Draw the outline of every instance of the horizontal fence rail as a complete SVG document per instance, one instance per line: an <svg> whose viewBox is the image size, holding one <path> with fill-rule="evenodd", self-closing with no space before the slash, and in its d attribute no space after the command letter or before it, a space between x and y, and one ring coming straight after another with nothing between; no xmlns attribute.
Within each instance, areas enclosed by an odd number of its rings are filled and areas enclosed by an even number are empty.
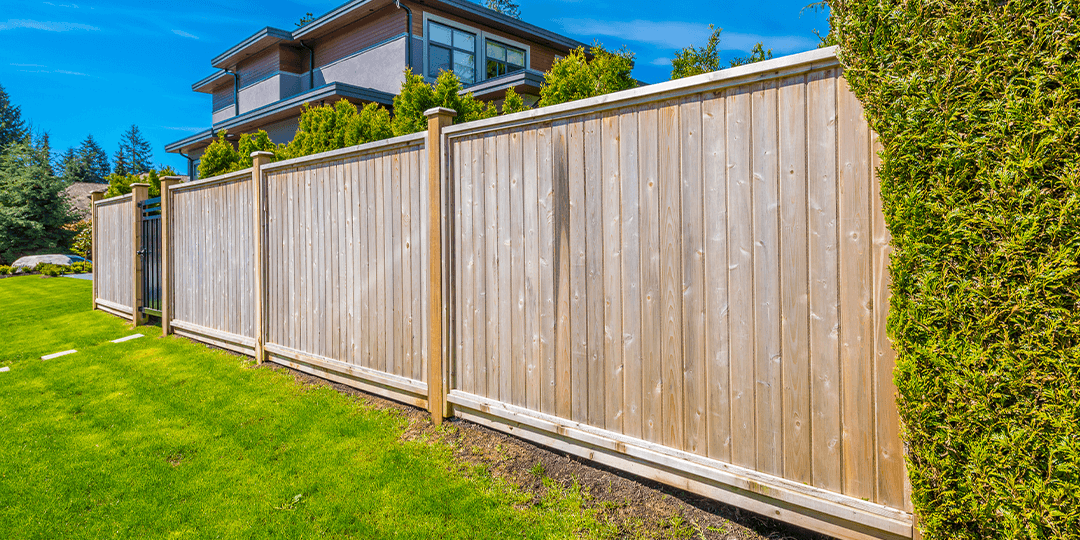
<svg viewBox="0 0 1080 540"><path fill-rule="evenodd" d="M175 301L171 324L176 333L209 342L217 346L250 355L254 355L255 331L255 258L253 254L253 197L251 170L245 170L215 178L177 185L170 188L172 223L167 232L174 247L170 256L171 279Z"/></svg>
<svg viewBox="0 0 1080 540"><path fill-rule="evenodd" d="M252 169L166 188L163 200L163 329L431 410L435 422L451 414L575 455L840 538L911 538L915 534L892 380L894 355L887 337L889 235L882 215L876 171L879 145L845 79L833 48L522 113L450 126L452 110L429 110L429 132L273 163L269 154L254 154ZM132 198L95 202L95 306L130 317L132 293Z"/></svg>
<svg viewBox="0 0 1080 540"><path fill-rule="evenodd" d="M94 203L94 224L96 232L94 251L95 306L106 311L129 319L132 317L133 295L132 281L134 277L132 262L132 255L136 249L133 245L133 220L132 195L122 196L101 200Z"/></svg>
<svg viewBox="0 0 1080 540"><path fill-rule="evenodd" d="M319 374L348 378L368 390L426 408L426 375L427 265L427 162L424 133L324 155L318 161L302 160L265 166L267 189L267 351L275 358Z"/></svg>

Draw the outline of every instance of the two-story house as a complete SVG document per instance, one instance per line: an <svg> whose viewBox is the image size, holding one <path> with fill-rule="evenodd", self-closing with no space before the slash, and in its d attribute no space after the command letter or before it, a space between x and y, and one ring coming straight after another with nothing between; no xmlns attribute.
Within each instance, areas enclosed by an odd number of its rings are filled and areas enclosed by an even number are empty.
<svg viewBox="0 0 1080 540"><path fill-rule="evenodd" d="M294 136L303 104L334 103L344 98L360 106L373 101L390 107L409 67L432 82L443 69L456 72L466 89L482 100L500 101L511 86L532 106L537 101L544 74L557 58L584 44L499 13L467 0L353 0L292 31L266 27L227 50L210 61L219 71L193 84L193 91L212 94L212 115L207 129L166 146L166 151L187 156L192 179L199 158L218 132L225 129L231 139L263 128L274 142L288 142Z"/></svg>

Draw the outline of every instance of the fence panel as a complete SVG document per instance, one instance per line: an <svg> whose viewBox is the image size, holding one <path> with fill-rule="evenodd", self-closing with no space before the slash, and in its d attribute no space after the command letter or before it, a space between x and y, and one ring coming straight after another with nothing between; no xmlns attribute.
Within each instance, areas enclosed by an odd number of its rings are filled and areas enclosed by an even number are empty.
<svg viewBox="0 0 1080 540"><path fill-rule="evenodd" d="M253 222L254 202L250 169L192 183L178 184L171 188L173 218L168 231L174 248L170 256L173 296L176 300L172 323L175 333L249 355L254 354L255 338L255 274Z"/></svg>
<svg viewBox="0 0 1080 540"><path fill-rule="evenodd" d="M871 195L877 193L870 130L832 52L825 50L597 99L447 129L453 195L461 204L455 215L454 383L449 399L462 416L610 464L843 537L911 537L891 373L891 352L884 334L887 231Z"/></svg>
<svg viewBox="0 0 1080 540"><path fill-rule="evenodd" d="M133 217L132 198L130 194L94 202L95 226L97 236L94 257L94 277L97 295L95 306L117 315L130 319L132 315L133 293L132 281L134 277L133 258L135 249L133 245Z"/></svg>
<svg viewBox="0 0 1080 540"><path fill-rule="evenodd" d="M273 165L264 168L267 185L267 256L270 263L267 282L267 349L272 359L315 374L338 379L376 393L426 407L428 282L427 243L427 162L423 133Z"/></svg>

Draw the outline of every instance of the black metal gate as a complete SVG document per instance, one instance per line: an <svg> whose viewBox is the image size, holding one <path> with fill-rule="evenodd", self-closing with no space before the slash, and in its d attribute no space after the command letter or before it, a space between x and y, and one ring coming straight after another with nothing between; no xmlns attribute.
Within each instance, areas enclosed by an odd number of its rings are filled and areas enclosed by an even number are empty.
<svg viewBox="0 0 1080 540"><path fill-rule="evenodd" d="M160 197L145 200L139 203L142 217L141 222L142 241L138 253L141 259L142 269L142 285L143 295L142 304L139 308L143 314L161 317L161 275L162 271L161 256L161 218Z"/></svg>

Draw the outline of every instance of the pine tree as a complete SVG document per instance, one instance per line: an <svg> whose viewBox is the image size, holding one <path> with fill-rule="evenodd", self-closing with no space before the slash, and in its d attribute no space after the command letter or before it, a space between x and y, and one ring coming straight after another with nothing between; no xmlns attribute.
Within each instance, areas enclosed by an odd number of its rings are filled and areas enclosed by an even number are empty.
<svg viewBox="0 0 1080 540"><path fill-rule="evenodd" d="M23 141L27 135L27 131L24 123L21 117L21 112L20 107L16 106L11 103L8 95L1 84L0 87L0 153L4 148L13 143Z"/></svg>
<svg viewBox="0 0 1080 540"><path fill-rule="evenodd" d="M110 166L108 158L104 151L91 135L88 135L78 148L69 148L59 157L57 167L62 178L68 182L105 183L110 171Z"/></svg>
<svg viewBox="0 0 1080 540"><path fill-rule="evenodd" d="M80 157L84 162L89 173L88 179L83 181L89 182L104 183L106 178L109 174L110 168L109 158L104 150L96 141L92 135L88 135L82 144L79 150Z"/></svg>
<svg viewBox="0 0 1080 540"><path fill-rule="evenodd" d="M49 133L45 131L41 131L39 135L32 145L36 155L36 162L47 171L50 176L55 175L51 151L50 138Z"/></svg>
<svg viewBox="0 0 1080 540"><path fill-rule="evenodd" d="M38 162L38 152L25 138L12 144L0 159L0 257L10 262L20 255L65 246L73 234L62 227L74 218L68 205L60 203L63 199L64 182L49 173L43 165Z"/></svg>
<svg viewBox="0 0 1080 540"><path fill-rule="evenodd" d="M144 139L138 127L133 123L129 129L122 134L118 149L114 157L115 165L113 173L122 175L141 174L151 171L151 162L152 152L149 142Z"/></svg>
<svg viewBox="0 0 1080 540"><path fill-rule="evenodd" d="M520 19L520 6L512 0L484 0L484 6L495 11L516 19Z"/></svg>

